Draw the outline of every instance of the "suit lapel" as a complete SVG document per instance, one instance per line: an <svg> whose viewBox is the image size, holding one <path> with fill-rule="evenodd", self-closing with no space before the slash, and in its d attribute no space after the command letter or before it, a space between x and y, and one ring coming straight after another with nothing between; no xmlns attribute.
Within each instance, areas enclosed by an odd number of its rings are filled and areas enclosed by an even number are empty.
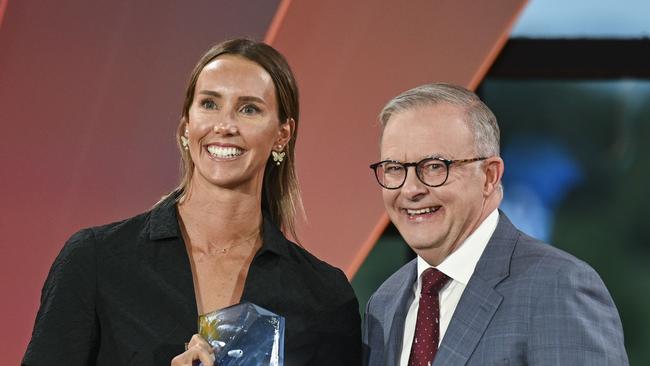
<svg viewBox="0 0 650 366"><path fill-rule="evenodd" d="M499 223L485 249L468 284L463 293L450 322L435 359L434 366L449 365L465 365L477 346L481 338L502 301L503 297L493 288L509 275L510 263L518 233L516 229L502 212L499 212Z"/></svg>
<svg viewBox="0 0 650 366"><path fill-rule="evenodd" d="M410 303L414 297L413 292L413 285L416 280L417 274L417 260L413 260L404 267L405 277L403 281L399 281L401 285L394 289L394 301L387 303L386 308L386 314L393 314L392 321L389 319L386 320L391 322L389 334L386 345L386 358L385 356L386 366L399 365L399 360L401 353L401 348L403 341L403 335L406 317Z"/></svg>

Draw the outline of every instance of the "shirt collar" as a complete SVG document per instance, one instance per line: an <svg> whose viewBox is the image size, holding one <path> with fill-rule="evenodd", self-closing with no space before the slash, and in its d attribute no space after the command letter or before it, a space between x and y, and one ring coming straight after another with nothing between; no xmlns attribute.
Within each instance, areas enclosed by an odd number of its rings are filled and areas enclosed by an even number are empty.
<svg viewBox="0 0 650 366"><path fill-rule="evenodd" d="M175 191L152 209L148 224L149 238L154 241L182 237L179 225L176 203L180 193ZM297 245L288 241L284 235L270 219L270 215L264 209L262 213L263 218L262 233L263 245L256 255L257 256L261 255L267 251L287 257L289 256L288 245Z"/></svg>
<svg viewBox="0 0 650 366"><path fill-rule="evenodd" d="M275 224L270 219L270 215L264 209L262 213L263 217L263 231L262 235L263 239L263 246L257 254L257 257L267 251L286 257L289 257L288 245L297 245L290 242Z"/></svg>
<svg viewBox="0 0 650 366"><path fill-rule="evenodd" d="M152 241L173 238L180 238L181 234L178 219L176 205L180 192L173 192L156 205L151 211L148 224L149 237Z"/></svg>
<svg viewBox="0 0 650 366"><path fill-rule="evenodd" d="M495 209L464 242L435 268L442 272L452 279L466 285L473 273L475 268L497 225L499 216L498 210ZM425 270L431 267L424 259L419 256L417 258L418 282L420 281L420 277Z"/></svg>

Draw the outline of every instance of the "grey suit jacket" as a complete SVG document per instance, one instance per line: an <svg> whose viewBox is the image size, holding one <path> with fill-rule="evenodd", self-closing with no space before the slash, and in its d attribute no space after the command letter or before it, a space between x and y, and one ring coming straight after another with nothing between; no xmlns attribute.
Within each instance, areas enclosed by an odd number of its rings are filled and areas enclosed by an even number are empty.
<svg viewBox="0 0 650 366"><path fill-rule="evenodd" d="M499 223L476 267L475 271L463 293L439 348L433 366L454 365L628 365L619 315L611 297L597 273L587 264L560 250L530 237L516 229L501 211ZM368 302L364 322L364 365L399 365L405 319L409 304L413 298L412 286L417 276L416 259L404 266L383 283Z"/></svg>

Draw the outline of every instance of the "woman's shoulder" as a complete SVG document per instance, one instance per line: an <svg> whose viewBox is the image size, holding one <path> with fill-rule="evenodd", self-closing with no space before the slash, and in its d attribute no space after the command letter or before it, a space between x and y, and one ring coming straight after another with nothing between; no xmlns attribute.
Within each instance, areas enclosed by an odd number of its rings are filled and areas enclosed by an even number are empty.
<svg viewBox="0 0 650 366"><path fill-rule="evenodd" d="M306 249L303 245L295 243L288 239L280 229L265 214L264 219L263 234L264 250L272 251L284 258L293 269L299 271L308 276L324 277L336 282L343 281L347 284L347 279L342 271L338 268L320 259Z"/></svg>
<svg viewBox="0 0 650 366"><path fill-rule="evenodd" d="M291 263L291 277L305 286L311 289L320 289L319 293L325 297L332 296L338 298L338 300L346 302L353 298L356 298L346 275L343 270L319 258L310 252L304 247L287 240L286 243L288 256Z"/></svg>
<svg viewBox="0 0 650 366"><path fill-rule="evenodd" d="M146 240L160 234L163 230L170 231L177 227L174 207L163 207L157 206L149 210L128 218L123 219L105 224L83 228L73 234L66 243L65 248L82 248L92 246L97 250L107 249L112 251L123 247L131 247L133 243L142 240Z"/></svg>
<svg viewBox="0 0 650 366"><path fill-rule="evenodd" d="M287 241L288 253L290 258L298 264L306 268L312 269L315 272L327 277L330 277L336 280L344 280L347 282L344 272L339 268L319 258L307 250L306 248L288 240Z"/></svg>
<svg viewBox="0 0 650 366"><path fill-rule="evenodd" d="M114 237L123 236L125 232L136 232L133 228L142 226L142 222L146 221L146 213L123 220L99 226L89 227L81 229L72 235L65 243L56 257L51 267L42 293L46 295L58 288L62 291L72 291L80 283L84 283L88 289L93 287L86 279L95 278L98 260L103 257L103 252L120 252L115 248L125 242Z"/></svg>
<svg viewBox="0 0 650 366"><path fill-rule="evenodd" d="M151 214L151 210L131 217L105 224L84 228L73 234L70 240L74 242L85 241L83 242L92 241L99 243L104 243L113 241L121 237L138 235L141 232L147 227Z"/></svg>

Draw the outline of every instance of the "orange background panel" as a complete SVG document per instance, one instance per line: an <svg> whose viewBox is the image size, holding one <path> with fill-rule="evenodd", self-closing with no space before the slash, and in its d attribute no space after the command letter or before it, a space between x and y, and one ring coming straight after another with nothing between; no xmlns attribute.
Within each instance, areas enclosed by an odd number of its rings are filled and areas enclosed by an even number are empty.
<svg viewBox="0 0 650 366"><path fill-rule="evenodd" d="M350 278L354 274L387 223L378 187L368 165L378 159L379 128L376 117L383 105L392 97L409 88L432 81L445 81L475 88L505 42L514 21L526 0L479 1L465 0L379 1L375 0L285 1L278 8L286 11L276 16L267 39L286 55L296 74L301 90L301 121L297 152L298 171L308 220L300 225L299 236L303 245L322 258L344 269Z"/></svg>
<svg viewBox="0 0 650 366"><path fill-rule="evenodd" d="M2 22L4 14L8 0L0 0L0 29L2 25Z"/></svg>

